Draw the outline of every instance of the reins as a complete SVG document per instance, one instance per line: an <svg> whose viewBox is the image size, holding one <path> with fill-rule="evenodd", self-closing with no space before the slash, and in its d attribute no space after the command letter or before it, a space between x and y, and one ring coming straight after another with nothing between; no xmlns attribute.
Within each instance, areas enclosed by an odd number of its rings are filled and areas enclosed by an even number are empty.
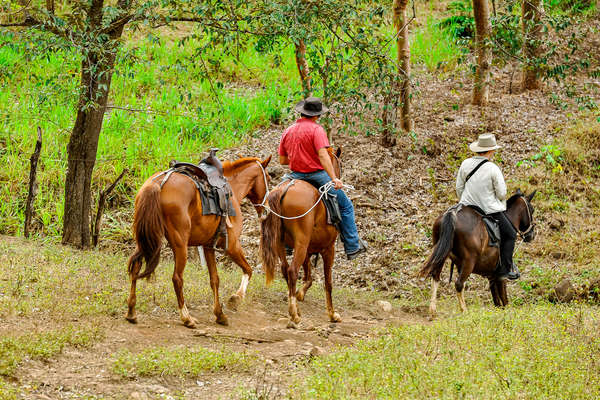
<svg viewBox="0 0 600 400"><path fill-rule="evenodd" d="M529 204L528 203L524 196L519 197L525 202L528 217L529 221L529 227L524 231L522 231L517 227L513 225L513 226L522 239L525 239L525 235L527 235L535 226L532 217Z"/></svg>
<svg viewBox="0 0 600 400"><path fill-rule="evenodd" d="M281 215L277 213L271 209L265 204L270 193L267 180L266 173L265 169L259 161L256 161L260 167L262 171L266 190L265 196L260 204L252 204L256 207L262 207L268 212L272 213L278 217L287 220L292 220L301 218L309 214L319 203L323 197L327 195L328 191L334 186L334 182L331 181L322 186L318 188L320 195L314 204L304 213L300 215L292 217L288 217ZM331 153L337 159L340 170L340 176L342 171L341 162L337 156L333 153ZM344 184L343 187L350 190L356 189L351 185Z"/></svg>

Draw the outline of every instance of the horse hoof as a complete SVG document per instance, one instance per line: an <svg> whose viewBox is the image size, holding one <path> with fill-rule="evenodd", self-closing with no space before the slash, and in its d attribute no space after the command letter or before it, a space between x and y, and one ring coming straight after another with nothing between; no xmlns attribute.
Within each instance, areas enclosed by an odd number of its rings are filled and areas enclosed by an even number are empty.
<svg viewBox="0 0 600 400"><path fill-rule="evenodd" d="M133 324L137 324L137 317L126 316L125 318L129 323Z"/></svg>
<svg viewBox="0 0 600 400"><path fill-rule="evenodd" d="M299 291L296 293L296 297L298 301L302 301L303 303L305 295L305 293L303 291Z"/></svg>
<svg viewBox="0 0 600 400"><path fill-rule="evenodd" d="M289 320L286 327L288 328L286 329L297 329L298 327L298 323L293 321L294 320Z"/></svg>
<svg viewBox="0 0 600 400"><path fill-rule="evenodd" d="M332 316L330 318L330 322L337 323L342 322L341 316L336 312L334 312Z"/></svg>
<svg viewBox="0 0 600 400"><path fill-rule="evenodd" d="M436 308L434 307L430 307L429 309L429 313L431 316L435 316L436 314Z"/></svg>
<svg viewBox="0 0 600 400"><path fill-rule="evenodd" d="M221 316L217 316L216 321L216 323L224 326L228 326L229 324L227 316L224 314L219 315Z"/></svg>
<svg viewBox="0 0 600 400"><path fill-rule="evenodd" d="M234 294L228 299L227 306L228 308L233 311L237 311L240 304L241 304L242 300L240 296L236 294Z"/></svg>
<svg viewBox="0 0 600 400"><path fill-rule="evenodd" d="M184 321L184 326L191 329L195 329L197 326L197 321L194 319L189 319L191 320Z"/></svg>

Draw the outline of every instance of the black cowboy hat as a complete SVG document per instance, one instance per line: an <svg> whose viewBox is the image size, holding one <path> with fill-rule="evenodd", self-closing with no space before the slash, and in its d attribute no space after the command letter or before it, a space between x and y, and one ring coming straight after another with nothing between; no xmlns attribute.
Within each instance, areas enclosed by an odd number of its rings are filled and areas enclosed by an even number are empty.
<svg viewBox="0 0 600 400"><path fill-rule="evenodd" d="M318 116L328 112L328 108L322 104L321 99L316 97L309 97L301 101L295 106L295 110L302 114L309 116Z"/></svg>

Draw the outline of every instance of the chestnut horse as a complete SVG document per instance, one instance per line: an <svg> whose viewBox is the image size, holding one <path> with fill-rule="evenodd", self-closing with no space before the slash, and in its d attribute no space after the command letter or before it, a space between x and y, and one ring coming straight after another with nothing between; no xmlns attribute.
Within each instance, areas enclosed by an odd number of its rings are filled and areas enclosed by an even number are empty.
<svg viewBox="0 0 600 400"><path fill-rule="evenodd" d="M320 200L320 193L314 186L307 182L297 179L292 186L288 186L290 181L284 181L268 195L269 208L274 212L269 212L262 220L261 225L262 231L260 247L267 285L273 280L275 267L279 259L281 269L288 286L288 309L291 321L296 324L301 320L296 300L303 301L306 293L312 283L310 262L309 257L313 254L321 254L323 261L327 308L330 321L335 322L341 322L341 317L334 309L332 301L332 268L335 252L334 244L338 234L337 229L332 225L327 224L325 206ZM340 166L338 157L342 154L339 148L335 154L332 149L328 148L336 176L340 178ZM296 285L299 269L302 264L304 271L304 286L296 292ZM285 252L284 243L294 249L291 266L287 261ZM285 216L293 219L282 219L274 213ZM298 219L294 217L304 215Z"/></svg>
<svg viewBox="0 0 600 400"><path fill-rule="evenodd" d="M432 234L434 247L432 253L419 273L420 277L432 276L432 292L429 310L431 314L435 314L437 293L441 273L445 260L449 255L453 265L457 266L458 275L456 279L455 286L460 307L462 311L466 311L466 305L463 295L464 283L472 272L488 278L493 301L496 306L504 306L508 304L506 289L506 281L497 279L495 272L500 254L498 247L488 247L489 235L480 214L470 207L458 205L451 208L435 220ZM519 189L507 202L506 215L525 243L535 239L535 225L533 221L534 208L531 203L536 191L526 196Z"/></svg>
<svg viewBox="0 0 600 400"><path fill-rule="evenodd" d="M218 324L228 325L228 320L222 309L219 299L219 279L216 266L215 249L212 242L219 227L221 217L214 215L202 215L201 197L192 179L183 174L173 173L161 189L159 184L160 179L154 180L161 172L155 174L144 183L136 196L133 229L137 247L135 252L129 259L128 268L131 281L131 287L126 318L129 322L136 323L136 283L137 279L150 277L159 263L163 235L173 251L175 262L174 271L172 279L177 299L181 319L186 327L194 328L198 322L190 315L185 303L183 293L183 274L187 260L189 246L202 246L210 277L210 283L214 298L214 313ZM240 245L239 238L242 228L242 215L239 203L247 196L254 205L263 201L268 191L268 176L264 171L271 159L270 156L262 161L257 158L244 158L231 162L223 162L224 175L228 178L233 194L231 201L237 215L230 218L227 228L228 237L226 253L244 272L239 290L228 299L230 304L234 309L245 296L248 283L252 275L252 268L245 259ZM224 246L226 241L221 237L214 246ZM142 260L146 260L146 268L141 272ZM255 207L259 217L262 212L262 207Z"/></svg>

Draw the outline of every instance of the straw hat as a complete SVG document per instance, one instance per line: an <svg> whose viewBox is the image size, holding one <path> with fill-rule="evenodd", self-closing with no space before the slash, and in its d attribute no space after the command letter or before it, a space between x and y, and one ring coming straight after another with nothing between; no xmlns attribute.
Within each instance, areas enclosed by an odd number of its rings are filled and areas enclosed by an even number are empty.
<svg viewBox="0 0 600 400"><path fill-rule="evenodd" d="M482 134L478 136L478 140L474 142L469 145L469 149L474 152L485 152L501 148L501 146L497 144L496 139L494 134Z"/></svg>

